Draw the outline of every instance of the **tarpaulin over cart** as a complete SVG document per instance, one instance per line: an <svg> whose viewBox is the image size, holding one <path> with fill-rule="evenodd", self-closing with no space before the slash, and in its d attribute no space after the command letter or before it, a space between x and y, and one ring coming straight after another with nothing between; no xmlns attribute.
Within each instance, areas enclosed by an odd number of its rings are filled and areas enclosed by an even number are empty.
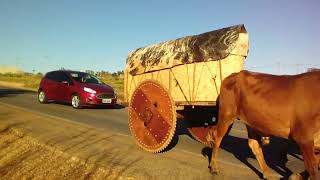
<svg viewBox="0 0 320 180"><path fill-rule="evenodd" d="M245 56L247 56L248 50L248 38L239 38L241 33L243 37L247 37L247 32L243 24L229 27L197 35L184 37L169 41L137 49L128 55L126 69L131 75L136 75L159 70L171 68L178 65L187 64L198 62L214 61L223 59L230 54Z"/></svg>

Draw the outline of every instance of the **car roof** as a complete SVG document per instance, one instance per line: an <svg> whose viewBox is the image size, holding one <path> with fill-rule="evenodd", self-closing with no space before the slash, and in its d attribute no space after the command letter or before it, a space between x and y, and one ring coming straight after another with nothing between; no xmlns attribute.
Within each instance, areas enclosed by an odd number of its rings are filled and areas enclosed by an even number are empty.
<svg viewBox="0 0 320 180"><path fill-rule="evenodd" d="M73 73L87 73L85 72L78 71L68 70L53 70L55 71L50 71L46 73L56 72L60 72Z"/></svg>

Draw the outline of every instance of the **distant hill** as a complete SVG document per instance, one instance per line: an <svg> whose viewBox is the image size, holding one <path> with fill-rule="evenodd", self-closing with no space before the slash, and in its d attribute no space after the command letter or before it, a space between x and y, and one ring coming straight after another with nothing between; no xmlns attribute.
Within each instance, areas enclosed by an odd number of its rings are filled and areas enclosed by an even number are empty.
<svg viewBox="0 0 320 180"><path fill-rule="evenodd" d="M13 74L17 73L21 73L24 72L20 69L14 66L6 66L0 65L0 74L11 73L15 73Z"/></svg>

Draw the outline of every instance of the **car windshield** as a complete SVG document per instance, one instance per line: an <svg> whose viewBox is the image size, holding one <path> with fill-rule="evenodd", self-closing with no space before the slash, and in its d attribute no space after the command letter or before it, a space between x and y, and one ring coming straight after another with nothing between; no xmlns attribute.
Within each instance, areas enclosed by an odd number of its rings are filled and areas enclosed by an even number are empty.
<svg viewBox="0 0 320 180"><path fill-rule="evenodd" d="M97 84L103 84L103 82L94 76L87 73L79 72L71 72L70 74L73 79L78 82L82 83Z"/></svg>

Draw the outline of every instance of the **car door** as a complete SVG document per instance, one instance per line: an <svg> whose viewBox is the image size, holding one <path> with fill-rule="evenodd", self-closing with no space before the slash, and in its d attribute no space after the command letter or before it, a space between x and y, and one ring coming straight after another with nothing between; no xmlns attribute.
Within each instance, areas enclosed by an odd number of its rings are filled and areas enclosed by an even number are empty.
<svg viewBox="0 0 320 180"><path fill-rule="evenodd" d="M58 82L57 91L58 99L61 101L70 102L71 100L71 91L72 85L73 85L71 80L67 74L65 72L61 71L58 75Z"/></svg>
<svg viewBox="0 0 320 180"><path fill-rule="evenodd" d="M50 71L47 75L46 73L45 81L44 79L43 85L42 87L44 91L46 94L47 98L52 100L56 100L57 96L56 94L57 88L57 72L55 71L51 72Z"/></svg>

